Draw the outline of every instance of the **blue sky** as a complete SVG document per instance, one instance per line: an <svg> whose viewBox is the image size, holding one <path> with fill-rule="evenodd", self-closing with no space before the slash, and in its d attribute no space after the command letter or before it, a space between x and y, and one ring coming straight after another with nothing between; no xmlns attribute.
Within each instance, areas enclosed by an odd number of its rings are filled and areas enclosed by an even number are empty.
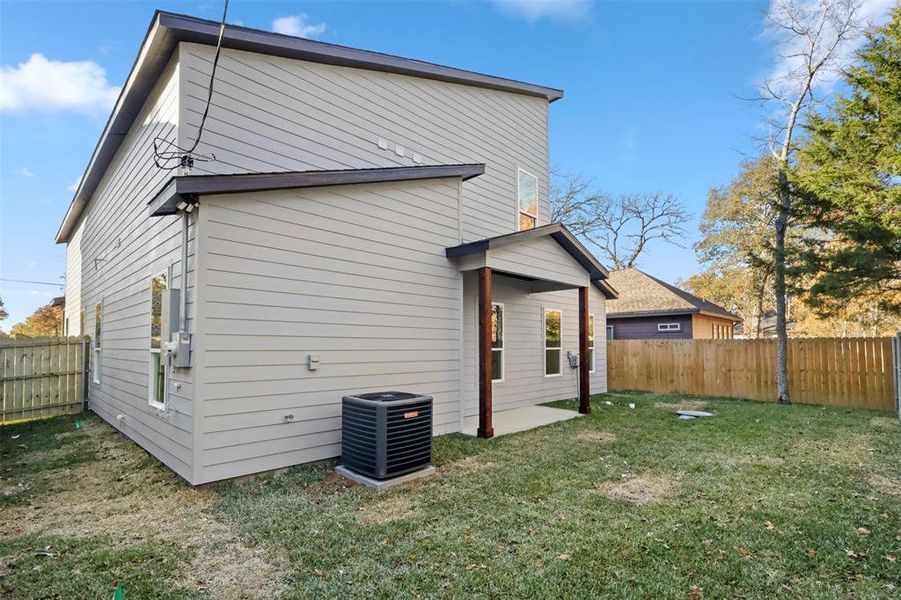
<svg viewBox="0 0 901 600"><path fill-rule="evenodd" d="M753 94L756 83L773 68L773 57L760 35L767 1L591 2L584 0L504 0L432 2L264 2L232 0L228 20L263 29L279 28L326 41L385 52L562 88L567 95L551 107L551 163L590 178L605 192L665 191L679 195L696 217L689 227L693 239L709 188L729 182L745 154L755 152L760 112L740 97ZM17 97L0 92L0 278L61 283L66 251L52 241L108 115L112 100L131 66L155 8L215 19L221 16L221 2L50 2L1 0L0 5L0 67L6 77L31 75ZM1 325L5 330L62 291L52 286L0 280L0 292L11 317ZM698 271L693 250L655 244L639 266L670 282Z"/></svg>

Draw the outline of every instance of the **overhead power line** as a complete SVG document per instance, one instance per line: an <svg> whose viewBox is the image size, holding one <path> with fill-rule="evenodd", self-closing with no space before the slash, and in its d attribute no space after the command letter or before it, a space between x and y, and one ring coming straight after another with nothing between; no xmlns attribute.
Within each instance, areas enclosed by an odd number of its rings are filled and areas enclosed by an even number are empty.
<svg viewBox="0 0 901 600"><path fill-rule="evenodd" d="M65 284L62 282L57 282L57 283L37 281L4 278L0 278L0 281L19 283L31 284L38 285L48 285L58 287L63 287Z"/></svg>
<svg viewBox="0 0 901 600"><path fill-rule="evenodd" d="M210 157L194 155L202 136L209 111L213 94L214 82L221 51L222 43L225 31L229 0L225 0L219 34L210 77L206 103L195 139L189 149L181 148L170 140L160 137L156 137L153 142L155 164L159 169L172 170L182 167L191 168L195 160L206 161L215 159L214 155ZM160 145L164 145L173 150L160 150Z"/></svg>

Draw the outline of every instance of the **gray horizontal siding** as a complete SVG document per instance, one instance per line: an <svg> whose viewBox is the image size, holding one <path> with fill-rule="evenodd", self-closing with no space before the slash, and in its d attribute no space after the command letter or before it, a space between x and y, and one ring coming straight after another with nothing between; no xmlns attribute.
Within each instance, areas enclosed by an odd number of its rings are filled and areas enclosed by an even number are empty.
<svg viewBox="0 0 901 600"><path fill-rule="evenodd" d="M86 333L94 337L95 304L103 302L102 342L99 384L90 383L89 400L91 409L186 479L193 481L193 389L191 372L183 369L171 376L169 410L162 414L149 405L150 278L174 264L174 276L169 286L182 288L180 257L181 225L177 217L147 219L146 203L172 173L160 170L153 164L152 141L157 136L177 143L179 110L179 67L176 55L166 69L91 198L74 237L67 247L67 311L71 326L78 323L78 311L86 311ZM190 285L187 291L189 317L193 311L194 291ZM193 262L193 228L190 257Z"/></svg>
<svg viewBox="0 0 901 600"><path fill-rule="evenodd" d="M573 257L566 253L558 243L550 237L546 236L494 250L487 250L487 263L492 269L545 280L556 281L574 285L585 286L589 284L588 274Z"/></svg>
<svg viewBox="0 0 901 600"><path fill-rule="evenodd" d="M614 339L692 339L692 314L683 315L634 317L620 318L611 318L607 324L613 326ZM680 323L682 329L677 332L658 332L657 325L663 323Z"/></svg>
<svg viewBox="0 0 901 600"><path fill-rule="evenodd" d="M540 222L547 222L547 101L542 98L392 74L313 63L225 49L220 59L214 97L199 152L216 154L216 161L198 164L198 171L215 173L408 166L414 164L409 157L398 157L393 151L395 143L421 155L425 164L485 162L487 171L464 189L463 240L468 241L510 232L517 228L516 167L523 168L540 178ZM213 48L183 42L183 93L186 140L192 140L204 106ZM391 142L391 151L377 148L379 137Z"/></svg>
<svg viewBox="0 0 901 600"><path fill-rule="evenodd" d="M460 338L459 275L443 253L459 239L458 180L426 180L207 197L201 197L201 252L202 408L202 432L198 441L204 482L335 456L340 453L340 400L347 393L398 388L434 395L436 430L456 427L459 420ZM316 352L322 361L317 372L306 369L306 356Z"/></svg>

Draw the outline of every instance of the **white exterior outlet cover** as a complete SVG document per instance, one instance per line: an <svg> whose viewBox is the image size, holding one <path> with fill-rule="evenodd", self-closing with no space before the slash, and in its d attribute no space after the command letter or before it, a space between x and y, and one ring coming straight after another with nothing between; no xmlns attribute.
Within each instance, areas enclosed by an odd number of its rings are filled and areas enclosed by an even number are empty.
<svg viewBox="0 0 901 600"><path fill-rule="evenodd" d="M414 163L421 164L422 162L422 158L420 154L416 153L414 153L412 159Z"/></svg>
<svg viewBox="0 0 901 600"><path fill-rule="evenodd" d="M404 156L405 154L405 148L399 145L397 145L395 149L395 154L399 156Z"/></svg>
<svg viewBox="0 0 901 600"><path fill-rule="evenodd" d="M382 138L378 138L377 144L380 149L387 150L388 148L388 141Z"/></svg>

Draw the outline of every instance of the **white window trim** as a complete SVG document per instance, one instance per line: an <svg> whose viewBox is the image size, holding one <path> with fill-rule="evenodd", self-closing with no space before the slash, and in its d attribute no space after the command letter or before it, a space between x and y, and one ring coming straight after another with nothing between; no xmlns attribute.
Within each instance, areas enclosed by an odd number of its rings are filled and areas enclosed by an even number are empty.
<svg viewBox="0 0 901 600"><path fill-rule="evenodd" d="M538 228L538 217L539 209L538 186L540 182L539 178L530 172L518 166L516 177L516 196L517 200L516 213L516 217L517 231L522 230L520 224L520 215L526 215L535 219L535 228ZM536 199L535 215L522 210L522 205L520 193L520 178L521 174L525 174L535 179Z"/></svg>
<svg viewBox="0 0 901 600"><path fill-rule="evenodd" d="M543 312L542 328L543 344L543 372L545 378L558 377L562 376L563 370L563 353L562 349L563 345L563 329L562 310L554 308L545 308ZM548 312L556 312L560 314L560 347L547 347L547 327L546 320ZM558 373L547 374L547 350L559 350L558 367Z"/></svg>
<svg viewBox="0 0 901 600"><path fill-rule="evenodd" d="M148 399L149 405L154 408L161 409L165 409L166 407L165 401L162 403L156 401L154 397L154 387L156 384L155 376L156 374L153 369L153 359L149 360L148 383L149 381ZM163 379L162 383L163 387L163 398L165 400L168 377L165 369L163 369ZM160 356L160 362L162 359L160 349L151 349L150 352L151 355L155 354Z"/></svg>
<svg viewBox="0 0 901 600"><path fill-rule="evenodd" d="M657 323L657 332L677 332L681 331L681 323L676 322L674 323Z"/></svg>
<svg viewBox="0 0 901 600"><path fill-rule="evenodd" d="M92 380L94 384L100 384L100 377L102 354L102 345L98 341L98 336L102 343L103 330L102 329L102 315L98 323L97 314L97 307L99 306L101 310L101 316L103 311L103 303L102 301L95 304L95 334L93 342L94 349L94 362L92 376ZM100 336L97 335L98 328L100 331Z"/></svg>
<svg viewBox="0 0 901 600"><path fill-rule="evenodd" d="M615 339L614 334L614 329L613 325L607 325L606 327L606 331L610 334L606 336L606 340L613 340Z"/></svg>
<svg viewBox="0 0 901 600"><path fill-rule="evenodd" d="M492 348L492 358L496 350L500 350L501 362L501 379L492 379L492 383L504 383L506 374L505 365L505 354L506 316L504 303L492 302L492 308L498 305L501 309L501 321L502 325L501 334L501 349Z"/></svg>
<svg viewBox="0 0 901 600"><path fill-rule="evenodd" d="M596 355L595 351L596 343L596 333L597 335L596 326L597 324L595 320L594 325L595 327L594 336L589 336L589 348L591 360L590 368L588 373L594 373L596 369ZM589 313L589 324L594 320L594 315L591 313ZM589 329L589 334L591 331Z"/></svg>
<svg viewBox="0 0 901 600"><path fill-rule="evenodd" d="M168 374L162 363L161 348L154 348L150 347L148 358L148 401L150 406L159 410L167 409L165 401L167 393L168 381ZM160 365L163 369L162 393L163 403L156 401L155 397L156 373L153 367L154 362L152 356L154 354L159 355ZM150 275L149 297L150 313L150 332L152 335L153 309L153 279L161 275L166 276L166 289L169 289L170 283L167 270ZM160 338L160 344L162 347L163 339L162 330ZM149 341L150 336L148 336L148 345Z"/></svg>

